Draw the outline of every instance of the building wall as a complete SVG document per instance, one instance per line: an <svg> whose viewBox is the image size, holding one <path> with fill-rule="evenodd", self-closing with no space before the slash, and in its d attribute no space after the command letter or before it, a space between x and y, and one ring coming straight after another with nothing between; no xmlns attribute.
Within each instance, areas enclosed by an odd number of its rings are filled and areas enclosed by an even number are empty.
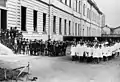
<svg viewBox="0 0 120 82"><path fill-rule="evenodd" d="M57 6L55 7L52 6L51 11L51 22L53 21L53 16L56 16L56 34L53 33L53 23L51 23L51 30L50 34L51 32L51 39L60 40L64 39L63 38L63 36L73 36L78 36L78 23L80 25L81 24L80 13L76 13L78 12L72 10L69 6L65 6L65 4L58 2L60 1L55 0L50 4ZM62 33L60 36L59 33L59 18L62 18ZM67 22L66 26L67 24L67 34L65 35L64 32L65 31L64 28L64 22L65 18ZM69 21L71 21L71 28L70 26L71 30L71 34L69 34ZM77 28L77 33L75 33L75 32ZM62 10L58 9L61 7ZM77 27L74 25L77 24ZM72 5L74 5L73 3Z"/></svg>
<svg viewBox="0 0 120 82"><path fill-rule="evenodd" d="M8 28L13 27L18 27L21 31L21 6L27 7L26 8L26 27L27 31L23 31L24 38L25 37L31 39L42 39L46 40L48 39L47 34L44 34L42 30L43 30L43 13L46 13L47 14L46 19L46 25L47 29L46 27L46 32L48 32L48 5L45 4L38 1L32 0L20 0L22 1L18 0L8 0L7 2L7 6L8 10L7 14L8 18L7 16L8 20ZM37 20L37 32L34 32L33 29L33 10L36 10L38 15ZM48 0L45 0L45 2L48 2Z"/></svg>
<svg viewBox="0 0 120 82"><path fill-rule="evenodd" d="M83 13L84 11L83 7L85 3L85 16L82 12L82 19L83 19L82 22L83 20L82 25L83 29L84 33L83 32L84 35L82 36L101 36L101 30L100 23L101 25L100 17L101 15L92 4L89 3L88 0L83 0L82 3L82 11Z"/></svg>
<svg viewBox="0 0 120 82"><path fill-rule="evenodd" d="M61 3L60 0L23 0L7 0L6 6L8 10L7 13L7 22L8 28L13 27L18 27L21 31L21 6L27 7L26 8L26 27L27 31L23 31L24 38L25 37L29 39L41 39L46 40L49 38L49 34L52 40L63 40L63 36L78 36L82 37L83 36L101 36L101 30L100 26L103 26L100 24L103 24L102 17L94 7L87 1L89 0L71 0L71 7L70 6L69 2L70 0L67 0L67 2L65 5L65 0L61 0L63 1ZM36 10L38 15L37 18L37 32L34 32L33 25L33 11ZM43 32L43 13L46 13L46 33ZM53 33L53 16L56 16L56 33ZM61 29L62 27L62 34L59 34L59 18L63 19L62 20ZM64 32L65 27L64 20L66 20L66 26L67 34L65 35ZM71 31L69 35L69 21L71 21L71 28L70 26ZM83 6L85 3L85 17L83 14ZM98 18L93 20L94 17L92 16L95 16L91 13L94 12ZM88 11L87 9L89 9L89 12ZM89 18L88 15L88 13L89 14ZM82 3L79 3L80 2Z"/></svg>

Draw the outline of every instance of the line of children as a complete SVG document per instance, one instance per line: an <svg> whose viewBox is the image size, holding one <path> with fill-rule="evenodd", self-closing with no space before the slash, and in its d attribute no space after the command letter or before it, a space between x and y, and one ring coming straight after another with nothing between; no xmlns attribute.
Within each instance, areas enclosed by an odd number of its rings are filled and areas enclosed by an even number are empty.
<svg viewBox="0 0 120 82"><path fill-rule="evenodd" d="M89 43L90 42L86 43L80 42L76 45L75 44L71 46L71 56L73 61L87 62L90 63L88 62L95 63L100 63L100 61L107 61L112 59L116 57L117 56L119 56L120 52L120 43L119 41L115 43L113 44L114 43L110 43L110 46L108 42L101 42L101 43L99 42L95 43L97 42Z"/></svg>

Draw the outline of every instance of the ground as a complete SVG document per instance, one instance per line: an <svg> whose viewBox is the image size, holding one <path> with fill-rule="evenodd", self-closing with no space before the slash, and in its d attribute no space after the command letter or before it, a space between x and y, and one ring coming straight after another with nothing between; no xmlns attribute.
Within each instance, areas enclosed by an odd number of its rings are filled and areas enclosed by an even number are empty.
<svg viewBox="0 0 120 82"><path fill-rule="evenodd" d="M69 56L61 57L49 57L37 56L39 57L31 56L22 56L16 57L18 56L12 57L1 56L0 59L1 60L0 64L1 66L14 67L20 65L27 65L28 62L30 62L30 70L31 76L38 77L38 80L35 82L120 82L120 64L120 58L117 58L113 60L106 62L102 62L99 64L92 64L82 63L71 61L71 58ZM4 58L4 62L3 60ZM12 59L12 63L11 61Z"/></svg>

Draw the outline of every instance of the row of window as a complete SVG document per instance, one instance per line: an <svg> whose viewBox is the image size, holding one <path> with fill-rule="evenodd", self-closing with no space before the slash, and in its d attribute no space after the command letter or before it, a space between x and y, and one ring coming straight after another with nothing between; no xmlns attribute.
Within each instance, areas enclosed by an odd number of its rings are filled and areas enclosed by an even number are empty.
<svg viewBox="0 0 120 82"><path fill-rule="evenodd" d="M100 20L100 16L93 12L92 13L92 21L93 21L99 24Z"/></svg>
<svg viewBox="0 0 120 82"><path fill-rule="evenodd" d="M73 9L77 12L81 13L81 1L78 2L78 0L74 0L74 5ZM72 7L72 3L71 0L67 0L63 1L64 0L58 0L71 8Z"/></svg>
<svg viewBox="0 0 120 82"><path fill-rule="evenodd" d="M92 18L92 21L96 22L98 25L100 22L100 16L95 13L88 8L87 9L87 18L91 20ZM85 10L84 13L85 15Z"/></svg>
<svg viewBox="0 0 120 82"><path fill-rule="evenodd" d="M58 23L59 27L59 34L61 35L62 34L67 35L68 32L68 35L77 35L75 36L80 35L81 35L81 30L82 32L80 24L75 23L74 22L72 27L72 22L70 21L68 21L65 19L59 18L59 25ZM56 27L57 29L56 25L57 27L56 22L57 24L56 16L53 16L53 33L56 34ZM63 33L62 31L62 21L64 21L64 26L63 24L64 29L63 27L64 31ZM68 23L68 25L67 25L67 21ZM68 28L67 30L67 26L68 26ZM75 25L75 29L74 27Z"/></svg>
<svg viewBox="0 0 120 82"><path fill-rule="evenodd" d="M62 34L67 35L67 33L70 35L77 35L75 36L80 35L78 36L83 35L84 35L84 29L82 29L80 24L69 21L71 20L67 21L67 19L65 19L59 18L59 34L61 35ZM23 31L27 31L26 24L26 10L27 8L22 6L21 9L21 30ZM35 32L39 31L37 30L38 28L37 29L38 22L37 20L38 16L38 12L35 10L33 10L33 31ZM46 33L46 13L43 13L43 32ZM56 23L57 19L56 21L56 16L53 16L53 33L56 34L56 25L57 27ZM64 27L63 25L64 29L63 27L64 31L63 33L62 31L62 23L64 20ZM89 33L90 29L88 27L87 29L87 35L89 35ZM68 25L68 30L67 28Z"/></svg>
<svg viewBox="0 0 120 82"><path fill-rule="evenodd" d="M83 14L85 17L86 13L87 13L87 18L90 19L91 19L92 16L92 20L97 23L99 24L100 20L99 22L100 18L99 16L98 16L88 8L87 7L87 12L86 11L86 7L85 6L87 5L83 4ZM81 1L75 0L74 0L73 5L74 3L74 8L73 8L76 12L81 13L81 10L82 6ZM63 1L64 0L58 0L61 2L70 7L71 7L71 0L67 0ZM69 3L69 4L68 5L68 3ZM91 15L92 14L94 15Z"/></svg>
<svg viewBox="0 0 120 82"><path fill-rule="evenodd" d="M64 0L58 0L71 8L72 6L72 5L71 2L72 4L71 0L66 0L62 1ZM68 1L69 1L69 2L68 3Z"/></svg>
<svg viewBox="0 0 120 82"><path fill-rule="evenodd" d="M23 31L27 31L26 24L26 10L27 8L22 6L21 9L21 30ZM37 27L38 23L37 18L38 20L38 12L35 10L33 10L33 31L35 32L39 31L37 30L38 28ZM43 13L43 32L47 33L46 32L46 13Z"/></svg>

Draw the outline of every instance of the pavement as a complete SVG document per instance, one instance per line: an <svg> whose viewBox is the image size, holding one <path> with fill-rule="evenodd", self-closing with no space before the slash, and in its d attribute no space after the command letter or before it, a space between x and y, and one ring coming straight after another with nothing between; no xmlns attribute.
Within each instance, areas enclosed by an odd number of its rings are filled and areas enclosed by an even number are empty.
<svg viewBox="0 0 120 82"><path fill-rule="evenodd" d="M31 76L36 77L38 77L38 80L34 82L120 82L120 57L119 57L116 59L106 62L102 62L99 64L91 64L76 62L70 60L72 59L68 56L60 57L53 57L33 56L19 56L15 57L11 57L14 62L14 65L24 65L28 63L26 62L30 62L30 70ZM9 64L11 59L8 56L8 59L9 61L6 62L2 60L5 59L7 60L7 57L2 59L2 57L0 57L0 65L4 64L8 66L6 67L9 67L14 66ZM6 64L7 62L8 64ZM18 63L15 63L16 62Z"/></svg>

